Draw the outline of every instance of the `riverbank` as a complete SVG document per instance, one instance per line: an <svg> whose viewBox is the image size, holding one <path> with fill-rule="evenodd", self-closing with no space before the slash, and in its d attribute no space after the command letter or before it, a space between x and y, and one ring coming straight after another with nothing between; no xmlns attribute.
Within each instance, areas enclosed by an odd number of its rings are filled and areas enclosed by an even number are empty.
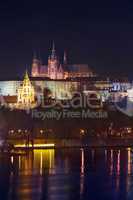
<svg viewBox="0 0 133 200"><path fill-rule="evenodd" d="M54 139L56 140L51 139L53 140L47 139L49 140L43 139L39 140L35 139L32 143L30 141L28 145L26 140L14 140L8 139L7 141L8 143L13 145L16 149L48 149L65 148L88 148L109 147L133 147L133 138L123 139L103 139L99 138L88 141L84 141L75 139L68 140L66 139L60 140Z"/></svg>
<svg viewBox="0 0 133 200"><path fill-rule="evenodd" d="M60 117L60 119L57 117L52 118L50 117L54 116L55 110L43 110L45 109L32 110L28 112L24 111L16 110L11 111L7 109L1 109L0 114L0 119L4 122L0 124L2 125L8 130L14 129L14 133L17 130L22 130L26 129L35 134L39 134L40 130L46 129L47 130L51 129L55 134L61 137L66 137L73 136L75 137L77 132L81 129L87 129L87 131L91 130L95 130L98 132L104 132L109 126L112 122L114 127L118 128L126 126L129 127L133 127L133 117L129 117L123 114L118 111L112 111L106 110L92 111L85 115L84 118L77 116L77 115L79 111L75 111L69 110L65 111L66 115L66 117ZM63 116L63 110L59 111L58 110L55 112L60 112ZM102 113L100 118L96 113ZM43 117L42 119L43 114L47 114L44 119ZM81 112L85 111L81 109ZM47 112L49 112L49 116L48 114Z"/></svg>

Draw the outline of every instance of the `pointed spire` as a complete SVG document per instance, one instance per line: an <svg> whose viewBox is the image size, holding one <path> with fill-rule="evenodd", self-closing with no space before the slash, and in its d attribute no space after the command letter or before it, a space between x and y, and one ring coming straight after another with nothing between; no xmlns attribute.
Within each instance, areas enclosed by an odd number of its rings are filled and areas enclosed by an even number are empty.
<svg viewBox="0 0 133 200"><path fill-rule="evenodd" d="M35 63L39 61L37 54L37 51L34 50L33 53L33 57L32 62L34 63L35 61Z"/></svg>
<svg viewBox="0 0 133 200"><path fill-rule="evenodd" d="M60 73L62 71L63 71L62 65L60 63L59 68Z"/></svg>
<svg viewBox="0 0 133 200"><path fill-rule="evenodd" d="M33 59L37 59L37 55L35 50L33 53Z"/></svg>
<svg viewBox="0 0 133 200"><path fill-rule="evenodd" d="M67 62L67 55L65 50L64 52L63 62L66 66Z"/></svg>
<svg viewBox="0 0 133 200"><path fill-rule="evenodd" d="M53 39L52 50L53 51L55 51L55 44Z"/></svg>
<svg viewBox="0 0 133 200"><path fill-rule="evenodd" d="M29 80L28 71L27 69L26 69L24 77L24 80Z"/></svg>
<svg viewBox="0 0 133 200"><path fill-rule="evenodd" d="M36 64L35 65L35 68L37 64L39 66L41 63L40 57L39 59L38 56L35 50L33 53L32 65Z"/></svg>
<svg viewBox="0 0 133 200"><path fill-rule="evenodd" d="M52 48L52 52L51 57L52 59L56 58L56 57L55 44L53 40Z"/></svg>

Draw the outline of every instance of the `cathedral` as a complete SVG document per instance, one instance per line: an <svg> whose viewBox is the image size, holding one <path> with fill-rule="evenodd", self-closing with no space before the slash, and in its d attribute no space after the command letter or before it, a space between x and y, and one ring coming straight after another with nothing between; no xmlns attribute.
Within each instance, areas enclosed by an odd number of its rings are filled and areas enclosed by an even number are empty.
<svg viewBox="0 0 133 200"><path fill-rule="evenodd" d="M19 108L31 108L35 106L35 93L34 88L31 83L28 75L27 70L24 77L24 79L21 86L18 89L17 100L17 104Z"/></svg>
<svg viewBox="0 0 133 200"><path fill-rule="evenodd" d="M61 80L69 78L86 77L91 77L95 76L93 72L89 67L87 64L68 64L67 61L67 57L65 51L64 54L63 61L61 64L58 57L56 54L56 52L54 43L53 41L52 51L51 49L51 54L48 58L48 63L47 65L43 65L40 60L35 57L33 58L31 74L31 77L46 77L53 80Z"/></svg>

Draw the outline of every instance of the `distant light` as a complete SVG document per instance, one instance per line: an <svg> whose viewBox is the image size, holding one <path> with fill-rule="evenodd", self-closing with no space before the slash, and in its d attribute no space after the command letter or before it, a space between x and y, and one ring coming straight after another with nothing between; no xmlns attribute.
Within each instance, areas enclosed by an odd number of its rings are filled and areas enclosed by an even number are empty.
<svg viewBox="0 0 133 200"><path fill-rule="evenodd" d="M133 88L128 90L127 89L128 97L130 100L131 101L133 101Z"/></svg>
<svg viewBox="0 0 133 200"><path fill-rule="evenodd" d="M11 162L13 165L14 160L13 156L11 156Z"/></svg>
<svg viewBox="0 0 133 200"><path fill-rule="evenodd" d="M13 146L16 148L20 148L29 147L33 147L34 149L34 147L38 148L43 147L53 147L56 145L52 143L50 144L51 143L47 144L33 144L35 145L29 144L30 145L22 144L17 144Z"/></svg>
<svg viewBox="0 0 133 200"><path fill-rule="evenodd" d="M43 132L43 130L40 130L41 135Z"/></svg>
<svg viewBox="0 0 133 200"><path fill-rule="evenodd" d="M80 129L80 134L83 134L84 136L85 130L84 129Z"/></svg>

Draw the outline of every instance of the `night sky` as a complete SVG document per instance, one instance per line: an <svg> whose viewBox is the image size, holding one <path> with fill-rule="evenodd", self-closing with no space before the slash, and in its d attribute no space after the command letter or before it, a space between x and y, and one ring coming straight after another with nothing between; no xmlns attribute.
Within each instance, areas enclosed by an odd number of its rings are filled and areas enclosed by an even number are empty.
<svg viewBox="0 0 133 200"><path fill-rule="evenodd" d="M52 42L54 39L57 52L61 57L65 48L68 55L69 63L87 63L94 68L96 72L103 74L130 75L128 76L133 77L133 5L127 1L108 0L104 1L96 0L86 2L82 1L75 1L71 2L63 0L61 2L57 1L28 1L13 1L4 1L0 3L0 78L9 77L22 76L27 67L30 72L30 66L34 52L41 57L43 63L47 64L47 60Z"/></svg>

